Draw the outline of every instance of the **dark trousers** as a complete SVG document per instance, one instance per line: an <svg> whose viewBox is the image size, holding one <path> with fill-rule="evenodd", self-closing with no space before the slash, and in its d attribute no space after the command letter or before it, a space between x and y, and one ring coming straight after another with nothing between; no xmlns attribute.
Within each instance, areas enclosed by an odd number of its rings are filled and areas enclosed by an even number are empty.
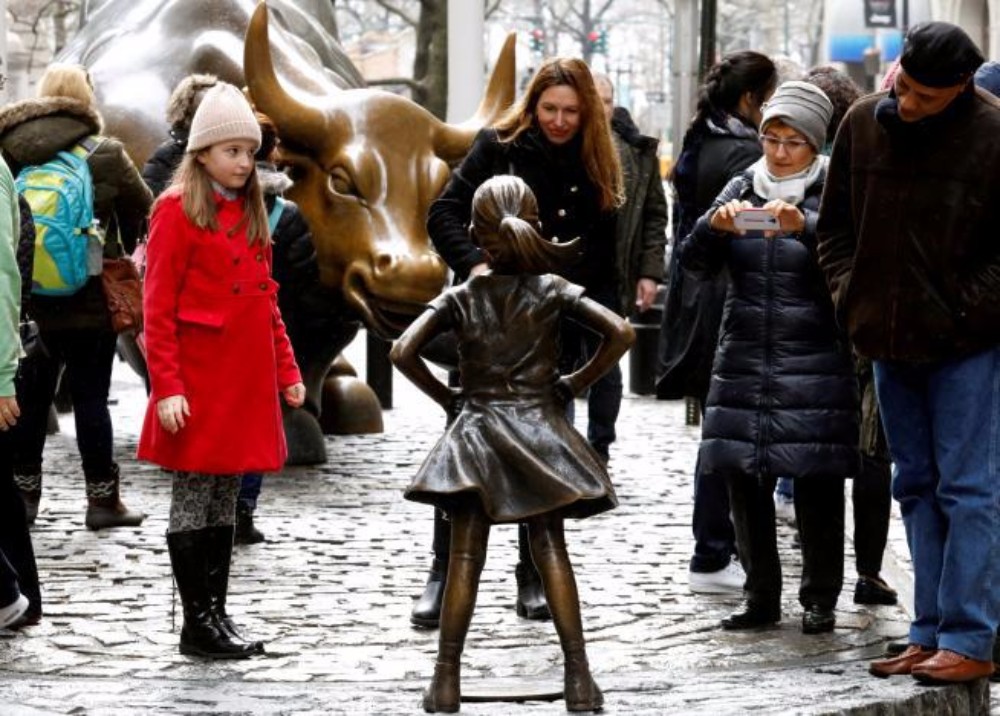
<svg viewBox="0 0 1000 716"><path fill-rule="evenodd" d="M814 605L828 609L834 608L842 587L844 554L844 478L795 479L794 500L802 548L802 577L799 592L799 601L803 606ZM766 606L779 606L782 588L782 575L777 546L773 496L777 478L756 478L745 475L733 475L726 478L741 561L747 576L746 586L747 598L755 603Z"/></svg>
<svg viewBox="0 0 1000 716"><path fill-rule="evenodd" d="M111 419L107 404L117 337L111 330L82 329L72 330L43 331L40 335L47 351L23 362L18 372L17 389L22 415L13 432L15 439L14 469L18 474L27 475L40 474L49 412L63 364L73 404L78 444L87 481L103 482L113 476L113 437Z"/></svg>
<svg viewBox="0 0 1000 716"><path fill-rule="evenodd" d="M692 529L695 542L694 552L690 562L691 571L701 573L716 572L726 567L737 552L736 535L730 515L730 499L726 482L722 477L702 475L700 457L696 461L694 472L694 501L692 523ZM699 396L699 404L703 419L706 396Z"/></svg>
<svg viewBox="0 0 1000 716"><path fill-rule="evenodd" d="M245 473L242 477L238 498L238 502L249 508L252 512L256 510L258 499L262 489L263 477L262 473Z"/></svg>
<svg viewBox="0 0 1000 716"><path fill-rule="evenodd" d="M12 593L16 585L29 600L31 613L41 613L41 595L35 557L26 520L24 503L14 483L12 458L13 450L12 431L0 432L0 596ZM0 603L8 603L13 600L0 599Z"/></svg>
<svg viewBox="0 0 1000 716"><path fill-rule="evenodd" d="M590 387L587 396L588 408L587 438L593 449L606 459L609 453L609 447L616 439L616 422L619 414L623 392L622 372L617 363ZM580 368L600 348L601 336L571 320L564 320L560 328L562 353L560 364L560 372L567 373ZM587 292L587 297L616 312L616 292L613 286Z"/></svg>
<svg viewBox="0 0 1000 716"><path fill-rule="evenodd" d="M862 454L862 471L854 480L852 491L852 501L854 521L854 538L856 557L856 570L859 575L875 577L880 573L889 529L891 502L891 463L886 459Z"/></svg>

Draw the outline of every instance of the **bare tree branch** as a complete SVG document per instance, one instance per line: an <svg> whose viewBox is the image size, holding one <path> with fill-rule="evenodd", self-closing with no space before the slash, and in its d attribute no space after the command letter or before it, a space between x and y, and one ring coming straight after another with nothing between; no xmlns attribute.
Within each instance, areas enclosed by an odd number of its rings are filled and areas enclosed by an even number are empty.
<svg viewBox="0 0 1000 716"><path fill-rule="evenodd" d="M384 9L388 12L395 15L411 26L416 27L418 26L418 19L414 18L406 13L405 11L388 1L390 0L375 0L376 4Z"/></svg>
<svg viewBox="0 0 1000 716"><path fill-rule="evenodd" d="M501 4L502 0L494 0L492 4L490 4L489 0L485 0L486 6L484 12L484 17L489 18L497 11Z"/></svg>

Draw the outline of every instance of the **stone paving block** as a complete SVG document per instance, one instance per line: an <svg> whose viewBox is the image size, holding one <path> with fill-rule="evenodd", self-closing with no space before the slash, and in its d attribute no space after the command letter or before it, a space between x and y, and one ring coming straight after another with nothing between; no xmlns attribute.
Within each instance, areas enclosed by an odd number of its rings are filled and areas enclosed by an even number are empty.
<svg viewBox="0 0 1000 716"><path fill-rule="evenodd" d="M438 634L409 627L408 614L423 585L430 556L431 509L403 501L400 494L443 428L443 413L400 378L396 383L396 408L385 413L385 435L328 437L330 463L266 477L257 522L270 541L235 551L229 607L247 633L267 640L268 656L243 662L207 663L178 655L179 605L174 605L164 535L170 496L169 476L132 458L145 403L141 384L117 365L114 379L116 454L123 467L123 496L130 506L150 513L142 528L89 532L83 528L83 483L69 415L47 447L42 509L33 532L47 602L43 624L0 642L0 713L96 713L417 714L421 691L432 670ZM796 588L800 567L788 525L778 525L785 584L781 627L753 634L721 632L717 623L739 600L695 595L687 591L687 563L690 552L691 476L699 430L683 425L683 405L627 396L610 465L621 503L619 509L590 520L567 523L567 538L578 579L591 660L611 714L840 713L929 713L933 702L956 713L981 713L989 690L925 690L907 679L880 681L865 674L867 660L906 631L908 617L901 607L862 608L852 603L853 553L848 541L844 594L838 606L838 626L833 634L807 638L800 633ZM516 529L503 525L493 530L478 603L462 666L468 689L523 680L559 685L562 659L553 625L519 620L513 612ZM885 564L894 586L908 593L909 565L897 515ZM466 714L564 714L562 702L519 704L462 704Z"/></svg>

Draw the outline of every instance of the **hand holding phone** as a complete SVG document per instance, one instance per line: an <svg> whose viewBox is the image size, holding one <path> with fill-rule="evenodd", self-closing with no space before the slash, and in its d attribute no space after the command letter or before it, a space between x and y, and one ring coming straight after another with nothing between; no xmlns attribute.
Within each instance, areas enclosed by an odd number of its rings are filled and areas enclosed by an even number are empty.
<svg viewBox="0 0 1000 716"><path fill-rule="evenodd" d="M760 208L744 208L735 215L733 222L734 226L737 230L742 232L751 231L768 231L775 232L780 230L781 226L779 220L768 209Z"/></svg>

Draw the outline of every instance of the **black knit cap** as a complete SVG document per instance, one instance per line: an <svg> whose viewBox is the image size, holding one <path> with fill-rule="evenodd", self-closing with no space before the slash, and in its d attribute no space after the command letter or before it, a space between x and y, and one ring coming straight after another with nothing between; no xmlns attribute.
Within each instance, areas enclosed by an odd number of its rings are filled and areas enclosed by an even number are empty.
<svg viewBox="0 0 1000 716"><path fill-rule="evenodd" d="M962 28L946 22L927 22L914 25L906 35L900 60L901 65L906 74L920 84L937 88L953 87L966 81L985 60L978 47Z"/></svg>

